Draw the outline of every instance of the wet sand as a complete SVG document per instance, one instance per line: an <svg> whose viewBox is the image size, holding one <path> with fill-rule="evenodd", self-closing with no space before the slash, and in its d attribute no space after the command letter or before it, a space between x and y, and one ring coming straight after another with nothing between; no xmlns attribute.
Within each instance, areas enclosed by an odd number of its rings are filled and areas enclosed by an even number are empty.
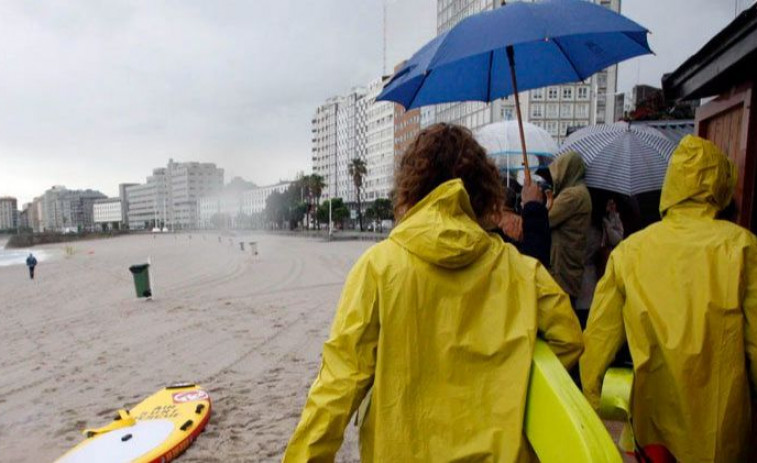
<svg viewBox="0 0 757 463"><path fill-rule="evenodd" d="M0 428L0 459L4 462L41 462L54 460L82 439L80 430L107 424L118 408L130 407L168 383L191 380L207 388L213 401L213 415L205 431L181 458L180 462L249 461L279 461L303 406L307 390L318 370L320 353L347 271L370 243L350 242L323 243L317 240L259 235L243 239L258 241L259 256L239 250L238 240L218 242L217 235L192 235L191 241L188 235L134 236L74 243L74 255L39 264L35 281L30 281L24 266L0 267ZM129 265L144 262L148 255L152 257L155 292L154 301L136 300ZM351 426L338 461L358 462L355 428ZM64 247L52 245L40 247L55 251Z"/></svg>

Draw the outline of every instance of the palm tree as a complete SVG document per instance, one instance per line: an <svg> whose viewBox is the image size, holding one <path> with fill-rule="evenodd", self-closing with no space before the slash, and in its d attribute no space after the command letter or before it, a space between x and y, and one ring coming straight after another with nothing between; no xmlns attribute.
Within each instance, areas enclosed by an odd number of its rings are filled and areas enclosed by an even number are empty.
<svg viewBox="0 0 757 463"><path fill-rule="evenodd" d="M367 173L365 161L359 158L354 158L348 166L349 173L352 177L356 190L359 224L361 233L363 230L362 216L361 207L361 191L363 184L363 180Z"/></svg>
<svg viewBox="0 0 757 463"><path fill-rule="evenodd" d="M317 174L313 174L309 176L309 189L311 193L316 199L316 211L317 211L320 206L320 200L322 192L326 185L325 185L323 177ZM319 216L316 212L316 220L317 229L320 230L320 221Z"/></svg>

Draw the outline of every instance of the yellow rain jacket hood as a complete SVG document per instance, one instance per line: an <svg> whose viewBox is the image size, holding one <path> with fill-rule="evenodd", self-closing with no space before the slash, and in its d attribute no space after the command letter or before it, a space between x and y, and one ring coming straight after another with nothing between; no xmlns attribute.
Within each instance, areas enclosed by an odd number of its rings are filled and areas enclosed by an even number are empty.
<svg viewBox="0 0 757 463"><path fill-rule="evenodd" d="M715 145L698 137L688 136L682 140L672 157L663 188L660 209L664 216L663 220L628 238L612 252L605 275L598 284L584 337L586 350L581 360L581 376L586 396L594 406L598 406L602 378L619 347L627 338L635 369L632 405L634 428L640 445L663 444L682 462L747 462L746 449L751 426L750 390L757 382L757 240L750 232L732 223L715 219L716 213L731 201L736 178L734 166Z"/></svg>
<svg viewBox="0 0 757 463"><path fill-rule="evenodd" d="M371 387L372 395L360 424L360 449L362 462L454 462L471 461L520 462L529 457L522 429L530 364L537 332L541 333L564 364L575 363L582 349L580 329L567 297L538 262L519 253L495 235L488 235L477 223L462 181L453 179L439 186L411 209L386 240L372 247L358 260L347 278L328 341L324 345L322 366L308 396L303 415L283 457L285 462L331 462L341 445L344 429Z"/></svg>

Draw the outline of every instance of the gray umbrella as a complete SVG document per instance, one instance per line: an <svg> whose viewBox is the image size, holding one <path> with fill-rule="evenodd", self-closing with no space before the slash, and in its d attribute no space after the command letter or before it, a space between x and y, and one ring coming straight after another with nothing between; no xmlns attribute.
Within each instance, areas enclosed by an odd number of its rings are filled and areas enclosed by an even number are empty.
<svg viewBox="0 0 757 463"><path fill-rule="evenodd" d="M589 126L574 133L564 142L559 151L558 156L567 152L574 151L581 155L586 165L586 186L615 192L630 196L661 189L671 154L677 146L661 133L653 128L621 122L612 124Z"/></svg>

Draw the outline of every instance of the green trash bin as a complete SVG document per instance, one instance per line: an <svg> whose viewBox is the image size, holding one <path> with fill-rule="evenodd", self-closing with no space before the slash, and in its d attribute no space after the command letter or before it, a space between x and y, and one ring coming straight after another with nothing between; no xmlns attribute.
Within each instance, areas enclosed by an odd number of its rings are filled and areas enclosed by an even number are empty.
<svg viewBox="0 0 757 463"><path fill-rule="evenodd" d="M149 264L140 264L138 265L132 265L129 269L133 276L136 292L138 298L147 298L152 296L151 291L149 273Z"/></svg>

